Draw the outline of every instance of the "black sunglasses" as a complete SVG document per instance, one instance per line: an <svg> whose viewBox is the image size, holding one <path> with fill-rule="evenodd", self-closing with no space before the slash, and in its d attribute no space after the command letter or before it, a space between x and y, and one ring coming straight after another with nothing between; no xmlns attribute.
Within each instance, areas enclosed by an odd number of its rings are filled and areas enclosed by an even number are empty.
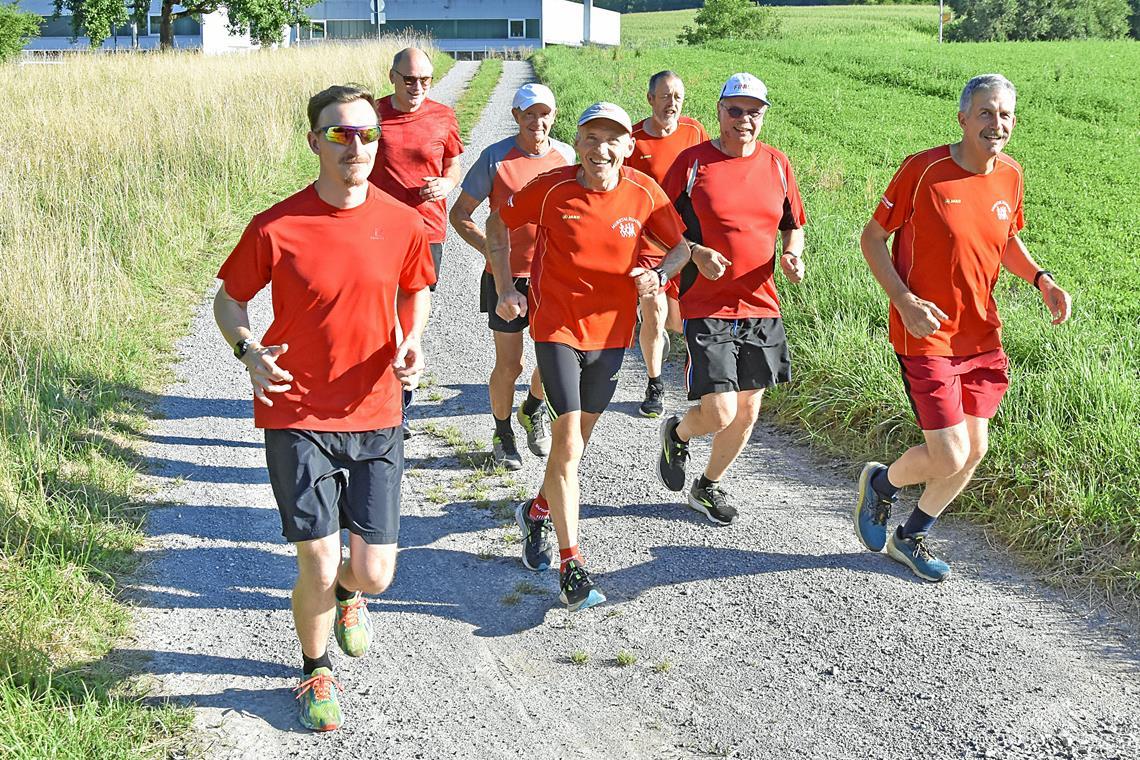
<svg viewBox="0 0 1140 760"><path fill-rule="evenodd" d="M430 75L419 77L404 75L396 70L397 75L401 76L406 86L412 87L419 83L424 89L431 85L433 79L433 75Z"/></svg>
<svg viewBox="0 0 1140 760"><path fill-rule="evenodd" d="M746 110L736 106L722 106L731 118L738 119L746 114L750 119L755 120L762 118L765 112L763 108Z"/></svg>

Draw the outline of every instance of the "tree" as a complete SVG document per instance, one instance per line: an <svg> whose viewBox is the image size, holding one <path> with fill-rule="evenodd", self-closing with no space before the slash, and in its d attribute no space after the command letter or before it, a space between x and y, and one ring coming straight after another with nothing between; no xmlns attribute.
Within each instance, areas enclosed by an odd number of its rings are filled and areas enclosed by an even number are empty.
<svg viewBox="0 0 1140 760"><path fill-rule="evenodd" d="M10 5L0 4L0 63L18 56L27 42L34 37L39 35L40 29L40 18L37 14L21 12L14 3Z"/></svg>
<svg viewBox="0 0 1140 760"><path fill-rule="evenodd" d="M695 28L686 25L678 36L678 42L693 45L716 39L761 39L777 36L779 29L779 20L769 8L756 5L750 0L708 0L705 4L694 16Z"/></svg>
<svg viewBox="0 0 1140 760"><path fill-rule="evenodd" d="M1129 33L1129 0L949 0L957 19L949 26L947 39L958 41L1053 40L1084 38L1121 38Z"/></svg>

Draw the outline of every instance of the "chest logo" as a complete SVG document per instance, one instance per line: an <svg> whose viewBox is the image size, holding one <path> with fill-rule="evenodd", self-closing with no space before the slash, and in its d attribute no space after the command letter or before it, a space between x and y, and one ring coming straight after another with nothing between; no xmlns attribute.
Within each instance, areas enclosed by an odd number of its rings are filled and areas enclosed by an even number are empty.
<svg viewBox="0 0 1140 760"><path fill-rule="evenodd" d="M1000 221L1008 221L1011 216L1011 209L1008 203L1003 200L999 200L992 205L991 209L995 214L996 218Z"/></svg>
<svg viewBox="0 0 1140 760"><path fill-rule="evenodd" d="M562 217L563 220L580 220L581 216L574 214L563 214Z"/></svg>
<svg viewBox="0 0 1140 760"><path fill-rule="evenodd" d="M370 236L370 240L385 240L382 228L376 227L372 232Z"/></svg>
<svg viewBox="0 0 1140 760"><path fill-rule="evenodd" d="M961 199L953 198L943 198L943 203L948 205L955 204L961 204Z"/></svg>
<svg viewBox="0 0 1140 760"><path fill-rule="evenodd" d="M616 221L611 225L611 229L616 229L622 238L633 238L637 236L641 224L639 220L631 217L622 217Z"/></svg>

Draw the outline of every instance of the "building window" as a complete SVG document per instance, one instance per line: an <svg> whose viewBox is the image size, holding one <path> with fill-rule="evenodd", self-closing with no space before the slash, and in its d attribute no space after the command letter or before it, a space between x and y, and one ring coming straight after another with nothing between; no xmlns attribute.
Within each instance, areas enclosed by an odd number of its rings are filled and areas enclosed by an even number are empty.
<svg viewBox="0 0 1140 760"><path fill-rule="evenodd" d="M508 39L524 39L526 36L525 23L525 19L508 19Z"/></svg>
<svg viewBox="0 0 1140 760"><path fill-rule="evenodd" d="M312 20L308 29L308 34L306 38L312 40L325 40L327 35L326 21ZM306 31L303 29L302 34Z"/></svg>
<svg viewBox="0 0 1140 760"><path fill-rule="evenodd" d="M172 31L175 36L197 36L201 34L201 26L200 21L192 16L184 16L172 20ZM160 35L161 31L161 16L155 15L149 16L150 26L150 34L154 36ZM139 32L140 36L144 34L144 29L140 27Z"/></svg>
<svg viewBox="0 0 1140 760"><path fill-rule="evenodd" d="M328 19L325 23L327 39L356 39L375 38L377 34L376 26L368 19L342 20ZM313 39L317 39L317 33L314 28Z"/></svg>
<svg viewBox="0 0 1140 760"><path fill-rule="evenodd" d="M540 19L526 19L526 39L541 39L541 24Z"/></svg>

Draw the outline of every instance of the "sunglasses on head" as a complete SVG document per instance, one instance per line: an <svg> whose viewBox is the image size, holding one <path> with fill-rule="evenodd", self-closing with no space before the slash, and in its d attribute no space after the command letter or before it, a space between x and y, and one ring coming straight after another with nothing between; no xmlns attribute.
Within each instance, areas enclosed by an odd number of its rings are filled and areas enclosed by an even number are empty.
<svg viewBox="0 0 1140 760"><path fill-rule="evenodd" d="M335 125L317 128L314 132L322 135L327 141L338 144L345 145L351 144L355 137L359 137L361 144L369 144L377 141L380 137L381 129L379 125L358 127Z"/></svg>
<svg viewBox="0 0 1140 760"><path fill-rule="evenodd" d="M428 88L431 84L433 79L433 75L430 75L419 77L404 75L397 71L397 75L401 76L405 85L409 87L413 87L418 83L424 88Z"/></svg>
<svg viewBox="0 0 1140 760"><path fill-rule="evenodd" d="M745 109L735 106L722 106L730 117L734 119L738 119L746 115L753 120L761 118L764 114L764 108L750 109Z"/></svg>

